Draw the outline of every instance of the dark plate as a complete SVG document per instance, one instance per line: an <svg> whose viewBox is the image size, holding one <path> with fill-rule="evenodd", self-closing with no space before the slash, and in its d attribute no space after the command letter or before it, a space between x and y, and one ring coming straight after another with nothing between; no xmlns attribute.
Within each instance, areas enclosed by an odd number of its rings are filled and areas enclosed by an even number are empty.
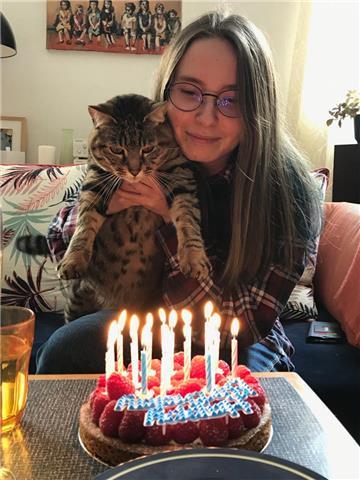
<svg viewBox="0 0 360 480"><path fill-rule="evenodd" d="M303 467L282 459L265 454L234 449L206 448L182 450L177 452L166 452L141 458L128 462L106 471L95 478L99 480L113 480L117 479L132 480L227 480L233 479L244 480L300 480L326 480L325 478Z"/></svg>

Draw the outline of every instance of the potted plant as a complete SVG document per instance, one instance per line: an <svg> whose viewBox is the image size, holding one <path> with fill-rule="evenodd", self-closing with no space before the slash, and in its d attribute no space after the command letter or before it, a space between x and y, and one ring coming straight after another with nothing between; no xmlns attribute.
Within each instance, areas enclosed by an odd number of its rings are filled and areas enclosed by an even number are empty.
<svg viewBox="0 0 360 480"><path fill-rule="evenodd" d="M360 143L360 92L357 90L349 90L346 95L345 100L337 105L328 112L332 118L329 118L326 122L327 126L330 126L335 120L338 124L340 128L343 121L346 117L354 118L354 124L355 138L358 143Z"/></svg>

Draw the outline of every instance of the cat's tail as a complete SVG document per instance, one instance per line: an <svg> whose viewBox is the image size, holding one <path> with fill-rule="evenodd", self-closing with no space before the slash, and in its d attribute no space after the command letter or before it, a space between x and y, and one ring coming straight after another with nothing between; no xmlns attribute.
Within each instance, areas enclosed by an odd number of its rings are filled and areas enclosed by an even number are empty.
<svg viewBox="0 0 360 480"><path fill-rule="evenodd" d="M27 235L25 236L21 236L16 239L16 245L17 249L28 254L33 255L51 255L46 236L40 235Z"/></svg>

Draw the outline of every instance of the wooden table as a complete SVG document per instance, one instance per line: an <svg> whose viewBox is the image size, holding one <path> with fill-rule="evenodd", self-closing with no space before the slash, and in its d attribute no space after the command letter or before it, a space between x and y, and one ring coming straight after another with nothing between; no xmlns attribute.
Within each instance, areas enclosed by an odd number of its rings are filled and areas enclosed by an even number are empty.
<svg viewBox="0 0 360 480"><path fill-rule="evenodd" d="M295 373L260 373L255 375L268 381L274 378L286 379L300 396L302 400L317 420L322 430L319 440L321 444L321 451L325 453L329 479L353 480L360 479L360 448L347 431L319 398L301 378ZM62 459L56 457L55 451L60 441L52 437L46 438L48 430L46 422L51 422L54 417L54 411L48 413L48 417L43 425L42 432L40 426L38 432L32 431L30 436L29 431L36 429L37 425L33 413L30 421L25 418L22 427L14 434L13 439L4 435L2 439L2 453L5 466L15 466L16 462L27 461L29 465L28 473L15 476L19 480L25 480L39 479L34 476L35 464L40 461L41 455L37 454L32 459L31 447L29 450L29 441L34 438L34 434L45 435L44 446L54 452L54 458L61 463ZM30 375L31 384L36 386L39 381L57 380L53 384L62 391L63 384L59 380L66 380L68 385L70 380L95 380L99 375ZM65 456L79 455L81 448L77 443L76 434L77 413L81 403L76 399L69 417L71 428L67 433L69 441L72 445L67 452ZM57 473L56 478L89 478L89 474L85 477L73 475L71 471L66 471L61 476ZM301 448L301 438L291 441L291 448ZM51 476L51 464L48 468L49 475L40 478L55 478ZM277 439L282 441L286 445L287 439L278 435ZM98 473L96 465L89 470L93 473ZM291 458L286 458L286 452L281 451L282 457L291 460ZM30 408L33 412L36 407L33 403ZM80 381L80 386L86 383L88 389L88 383ZM276 442L275 433L272 442ZM78 381L70 384L79 385ZM86 455L83 461L88 462ZM54 445L47 445L53 441ZM286 422L286 417L281 420ZM56 408L54 408L56 419ZM354 412L355 416L359 412ZM16 474L16 468L13 467Z"/></svg>

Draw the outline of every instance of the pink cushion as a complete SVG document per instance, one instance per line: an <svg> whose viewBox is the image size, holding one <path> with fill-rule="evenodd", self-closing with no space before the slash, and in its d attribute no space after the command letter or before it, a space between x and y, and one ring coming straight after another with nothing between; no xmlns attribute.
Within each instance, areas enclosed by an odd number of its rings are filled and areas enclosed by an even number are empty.
<svg viewBox="0 0 360 480"><path fill-rule="evenodd" d="M360 348L360 205L342 202L338 203L327 202L325 206L325 225L320 240L315 279L316 292L329 313L339 321L345 333L349 343Z"/></svg>

